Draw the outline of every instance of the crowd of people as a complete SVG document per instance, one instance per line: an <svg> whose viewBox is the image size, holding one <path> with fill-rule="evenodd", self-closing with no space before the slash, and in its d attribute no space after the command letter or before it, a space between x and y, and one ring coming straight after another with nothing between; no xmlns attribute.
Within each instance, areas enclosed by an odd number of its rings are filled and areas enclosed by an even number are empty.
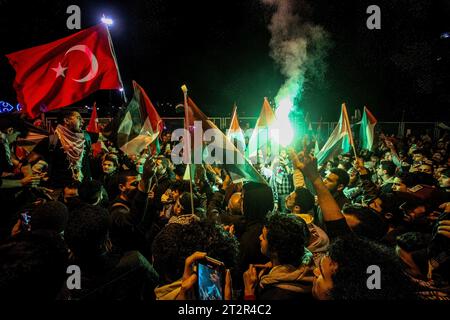
<svg viewBox="0 0 450 320"><path fill-rule="evenodd" d="M11 299L86 300L179 300L198 298L196 264L209 256L225 264L223 298L241 301L248 300L450 300L450 136L446 134L434 141L426 133L397 137L380 134L373 150L358 150L358 154L340 154L318 167L312 148L281 150L280 154L256 166L268 183L234 181L227 170L215 165L197 165L191 181L185 179L186 164L172 164L170 131L161 134L161 151L146 149L140 154L130 156L113 147L98 153L91 151L100 135L85 132L80 114L74 111L62 111L55 133L42 140L24 158L17 155L17 138L27 136L27 127L19 117L9 115L1 118L0 161L0 295ZM81 269L79 286L71 286L68 270L71 265Z"/></svg>

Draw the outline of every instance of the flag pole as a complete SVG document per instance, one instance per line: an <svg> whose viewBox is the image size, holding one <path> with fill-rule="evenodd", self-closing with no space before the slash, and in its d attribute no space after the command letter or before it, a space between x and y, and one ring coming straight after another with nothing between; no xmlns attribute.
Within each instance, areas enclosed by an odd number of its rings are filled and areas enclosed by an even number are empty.
<svg viewBox="0 0 450 320"><path fill-rule="evenodd" d="M125 89L123 83L119 67L118 65L116 56L114 48L114 44L113 44L111 35L109 31L108 25L105 24L105 25L107 32L110 48L111 51L113 56L113 59L115 63L117 69L119 80L121 84L122 88L121 89L123 90L120 90L124 103L128 103L127 98L125 93Z"/></svg>
<svg viewBox="0 0 450 320"><path fill-rule="evenodd" d="M192 178L191 161L188 162L190 163L187 163L187 168L189 171L189 179L190 191L191 209L193 216L194 214L194 208L193 193ZM181 88L183 92L184 98L185 117L184 122L185 122L185 126L189 124L187 124L187 119L186 114L187 116L188 111L187 94L188 90L186 85L183 85ZM191 143L191 140L189 136L189 140ZM190 160L189 158L190 161L192 158L192 156ZM186 150L183 151L186 152ZM186 148L186 143L185 146Z"/></svg>

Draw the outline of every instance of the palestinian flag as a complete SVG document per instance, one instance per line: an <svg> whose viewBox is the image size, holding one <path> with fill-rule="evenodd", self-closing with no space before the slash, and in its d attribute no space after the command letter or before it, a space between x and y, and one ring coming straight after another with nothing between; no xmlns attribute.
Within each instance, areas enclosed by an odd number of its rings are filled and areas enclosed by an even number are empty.
<svg viewBox="0 0 450 320"><path fill-rule="evenodd" d="M137 84L137 82L133 81L134 95L128 106L123 119L118 129L117 142L120 149L127 155L136 155L140 153L157 139L163 128L163 122L149 98L142 87Z"/></svg>
<svg viewBox="0 0 450 320"><path fill-rule="evenodd" d="M198 164L207 163L215 165L220 165L232 175L233 182L239 179L267 184L265 180L245 157L208 117L199 109L192 99L187 98L185 104L185 129L190 132L191 139L186 139L183 151L184 161L188 163L193 163ZM202 128L202 133L206 133L207 129L215 129L215 133L220 135L219 141L204 142L202 138L199 139L199 124ZM205 154L213 156L209 159L205 158ZM196 166L191 166L192 170ZM214 160L213 164L210 160ZM194 175L190 174L191 178Z"/></svg>
<svg viewBox="0 0 450 320"><path fill-rule="evenodd" d="M377 120L368 109L367 107L364 107L364 111L361 122L360 131L360 143L361 149L366 149L370 151L372 148L374 140L374 128L377 123Z"/></svg>
<svg viewBox="0 0 450 320"><path fill-rule="evenodd" d="M244 135L242 130L240 127L238 118L237 113L237 107L238 106L234 105L231 121L230 127L227 132L227 138L236 146L237 146L240 151L245 151L245 147L246 148Z"/></svg>
<svg viewBox="0 0 450 320"><path fill-rule="evenodd" d="M266 158L270 152L269 145L270 147L270 126L274 124L276 120L275 115L266 97L265 96L259 118L257 120L255 127L249 140L248 151L248 158L253 160L257 160L258 150L262 151L264 157Z"/></svg>
<svg viewBox="0 0 450 320"><path fill-rule="evenodd" d="M350 151L350 147L354 145L352 133L347 111L345 103L343 103L341 109L341 113L340 118L338 123L325 144L322 148L317 155L317 159L318 165L324 164L327 160L331 159L341 153Z"/></svg>

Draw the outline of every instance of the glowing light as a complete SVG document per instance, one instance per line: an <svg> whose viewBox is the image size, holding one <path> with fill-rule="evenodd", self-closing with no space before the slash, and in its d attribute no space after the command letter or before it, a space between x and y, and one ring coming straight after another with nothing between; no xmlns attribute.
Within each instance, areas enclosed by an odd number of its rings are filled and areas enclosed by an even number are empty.
<svg viewBox="0 0 450 320"><path fill-rule="evenodd" d="M289 114L293 106L293 104L290 98L284 98L279 101L278 107L275 112L276 117L276 121L271 127L272 130L277 129L279 134L278 135L279 143L282 147L286 147L292 143L294 136L294 132L293 128L289 119ZM275 136L272 137L275 138Z"/></svg>
<svg viewBox="0 0 450 320"><path fill-rule="evenodd" d="M450 32L445 32L441 34L440 38L442 39L446 39L450 38Z"/></svg>
<svg viewBox="0 0 450 320"><path fill-rule="evenodd" d="M101 22L109 26L113 25L114 21L110 18L108 18L103 15L101 19Z"/></svg>
<svg viewBox="0 0 450 320"><path fill-rule="evenodd" d="M122 92L124 91L124 88L120 88L119 91Z"/></svg>

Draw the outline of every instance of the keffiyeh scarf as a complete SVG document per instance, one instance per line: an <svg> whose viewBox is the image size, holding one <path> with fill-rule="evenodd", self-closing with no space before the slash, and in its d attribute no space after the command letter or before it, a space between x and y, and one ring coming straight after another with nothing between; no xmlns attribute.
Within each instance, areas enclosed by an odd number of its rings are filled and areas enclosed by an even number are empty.
<svg viewBox="0 0 450 320"><path fill-rule="evenodd" d="M69 164L69 169L71 169L73 178L76 180L81 182L83 178L82 171L82 162L85 150L85 137L83 133L76 133L61 125L58 125L55 131L62 145L62 147L67 157Z"/></svg>

